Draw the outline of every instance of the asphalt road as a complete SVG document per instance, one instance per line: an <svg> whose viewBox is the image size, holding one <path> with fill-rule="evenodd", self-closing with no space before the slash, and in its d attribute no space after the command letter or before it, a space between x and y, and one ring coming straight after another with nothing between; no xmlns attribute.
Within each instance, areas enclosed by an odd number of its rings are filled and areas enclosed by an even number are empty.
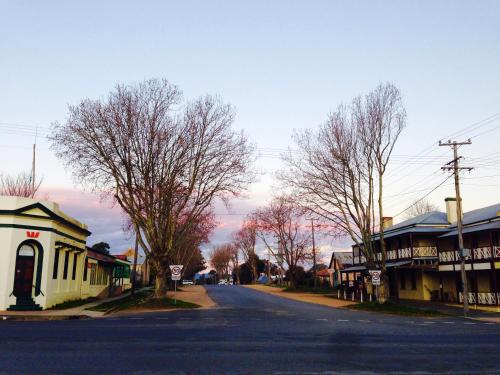
<svg viewBox="0 0 500 375"><path fill-rule="evenodd" d="M0 321L0 373L93 373L120 374L134 372L142 374L154 373L199 374L248 373L253 374L282 373L393 373L408 372L439 373L500 373L500 325L455 318L428 319L400 317L330 308L293 301L236 286L215 286L207 288L212 298L219 304L219 308L211 310L191 310L77 321Z"/></svg>

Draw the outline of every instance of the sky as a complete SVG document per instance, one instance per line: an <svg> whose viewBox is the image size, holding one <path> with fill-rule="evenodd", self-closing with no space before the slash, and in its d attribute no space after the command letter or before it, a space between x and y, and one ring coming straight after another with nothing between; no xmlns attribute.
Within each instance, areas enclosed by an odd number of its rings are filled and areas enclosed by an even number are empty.
<svg viewBox="0 0 500 375"><path fill-rule="evenodd" d="M444 211L444 197L455 196L451 179L434 190L446 177L439 167L453 158L450 148L436 146L439 139L463 140L472 137L472 145L459 148L465 164L476 167L471 173L464 175L462 189L464 211L498 203L500 196L500 1L194 1L89 1L81 2L55 1L0 1L0 173L14 173L31 168L31 148L37 131L37 174L43 178L42 193L58 203L65 212L88 224L93 234L88 242L109 241L115 254L126 249L133 241L122 231L123 217L118 207L83 189L53 153L46 138L54 121L64 122L68 115L67 107L85 98L102 99L117 83L132 84L150 78L165 78L179 86L188 100L207 93L219 95L237 109L235 128L244 130L259 152L256 167L261 173L244 198L233 202L230 210L217 206L219 225L207 248L228 241L247 213L269 201L276 190L275 172L281 167L280 154L290 146L293 150L292 133L297 130L318 127L339 104L347 104L356 96L366 94L380 83L392 81L401 91L408 115L407 126L396 146L386 181L386 213L397 221L404 219L404 209L415 200L425 196ZM324 237L320 241L325 250L349 248L349 240Z"/></svg>

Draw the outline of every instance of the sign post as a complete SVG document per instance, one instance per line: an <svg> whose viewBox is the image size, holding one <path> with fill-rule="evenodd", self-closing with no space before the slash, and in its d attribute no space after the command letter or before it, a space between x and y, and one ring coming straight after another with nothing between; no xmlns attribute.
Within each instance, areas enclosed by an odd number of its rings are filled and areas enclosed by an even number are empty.
<svg viewBox="0 0 500 375"><path fill-rule="evenodd" d="M181 280L181 276L183 265L170 265L171 274L171 278L173 282L174 280L174 305L176 305L176 291L177 281L180 280Z"/></svg>
<svg viewBox="0 0 500 375"><path fill-rule="evenodd" d="M370 270L369 273L370 273L372 285L375 286L376 294L376 301L378 301L378 287L380 284L381 271L379 270Z"/></svg>

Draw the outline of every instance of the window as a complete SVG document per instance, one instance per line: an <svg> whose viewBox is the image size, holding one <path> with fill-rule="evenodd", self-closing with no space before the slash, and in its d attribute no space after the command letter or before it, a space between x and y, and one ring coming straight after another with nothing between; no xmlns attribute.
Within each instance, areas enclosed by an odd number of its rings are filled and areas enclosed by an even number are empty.
<svg viewBox="0 0 500 375"><path fill-rule="evenodd" d="M411 278L412 290L416 290L417 288L416 272L417 271L413 270L411 272Z"/></svg>
<svg viewBox="0 0 500 375"><path fill-rule="evenodd" d="M90 280L90 284L92 285L96 285L96 275L97 271L96 268L97 268L95 263L92 263L91 265Z"/></svg>
<svg viewBox="0 0 500 375"><path fill-rule="evenodd" d="M404 271L400 273L400 288L401 290L405 290L406 288L406 276L404 272Z"/></svg>
<svg viewBox="0 0 500 375"><path fill-rule="evenodd" d="M83 281L87 281L88 267L88 259L89 258L85 257L84 265L83 280Z"/></svg>
<svg viewBox="0 0 500 375"><path fill-rule="evenodd" d="M57 279L58 275L58 268L60 253L60 249L57 248L55 251L54 260L53 275L53 279Z"/></svg>
<svg viewBox="0 0 500 375"><path fill-rule="evenodd" d="M69 253L67 250L65 253L64 266L63 275L63 279L67 280L68 270Z"/></svg>
<svg viewBox="0 0 500 375"><path fill-rule="evenodd" d="M74 253L73 261L72 274L72 280L75 280L76 278L77 263L78 259L78 254L76 253Z"/></svg>

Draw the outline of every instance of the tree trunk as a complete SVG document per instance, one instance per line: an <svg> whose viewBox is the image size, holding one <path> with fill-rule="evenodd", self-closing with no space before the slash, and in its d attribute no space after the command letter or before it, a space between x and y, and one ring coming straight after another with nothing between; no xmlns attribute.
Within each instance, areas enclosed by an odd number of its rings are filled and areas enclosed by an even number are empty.
<svg viewBox="0 0 500 375"><path fill-rule="evenodd" d="M381 277L380 284L378 287L378 301L379 303L383 303L387 302L390 296L389 281L388 274L384 271L382 271Z"/></svg>
<svg viewBox="0 0 500 375"><path fill-rule="evenodd" d="M155 283L155 287L154 298L159 299L157 298L162 298L166 297L167 287L166 279L166 275L165 268L164 270L161 266L156 268Z"/></svg>

